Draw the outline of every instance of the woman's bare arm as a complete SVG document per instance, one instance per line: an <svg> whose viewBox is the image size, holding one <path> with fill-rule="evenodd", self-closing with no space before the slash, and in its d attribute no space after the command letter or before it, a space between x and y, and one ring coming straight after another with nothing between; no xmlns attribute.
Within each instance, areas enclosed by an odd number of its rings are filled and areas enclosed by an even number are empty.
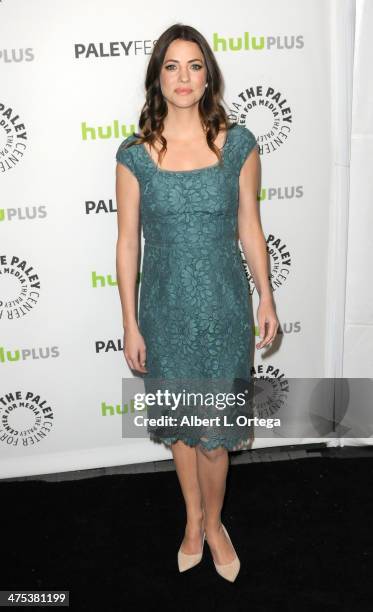
<svg viewBox="0 0 373 612"><path fill-rule="evenodd" d="M267 252L266 243L261 224L259 212L259 206L257 197L260 171L260 158L256 146L245 161L242 167L239 179L239 186L240 192L238 214L238 230L240 242L241 242L246 260L254 280L255 285L261 297L272 298L272 293L269 282L268 275Z"/></svg>
<svg viewBox="0 0 373 612"><path fill-rule="evenodd" d="M279 323L277 318L269 276L267 257L267 247L260 220L259 205L257 197L260 173L260 157L256 145L244 162L240 172L239 183L238 234L248 266L253 277L260 299L258 310L258 320L261 342L257 344L257 348L262 348L272 342L276 336Z"/></svg>
<svg viewBox="0 0 373 612"><path fill-rule="evenodd" d="M130 368L146 373L146 344L138 326L136 314L136 282L138 271L138 259L140 243L140 188L137 178L125 165L117 162L116 177L116 196L117 204L118 236L116 250L116 259L117 281L122 306L124 337L124 355Z"/></svg>
<svg viewBox="0 0 373 612"><path fill-rule="evenodd" d="M116 266L117 280L122 307L124 330L137 326L135 299L136 282L138 271L139 239L140 207L140 190L138 181L129 169L121 163L117 163L116 174L116 190L118 233L116 249Z"/></svg>

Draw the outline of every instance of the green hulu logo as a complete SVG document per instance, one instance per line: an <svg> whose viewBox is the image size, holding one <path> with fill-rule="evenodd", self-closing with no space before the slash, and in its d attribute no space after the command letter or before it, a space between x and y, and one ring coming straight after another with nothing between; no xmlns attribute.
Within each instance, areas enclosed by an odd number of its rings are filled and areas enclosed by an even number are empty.
<svg viewBox="0 0 373 612"><path fill-rule="evenodd" d="M121 123L115 119L111 125L92 127L94 126L88 126L86 122L81 122L81 132L83 141L100 139L99 140L115 138L119 138L123 139L133 134L136 129L135 125L131 125L129 130L126 125Z"/></svg>
<svg viewBox="0 0 373 612"><path fill-rule="evenodd" d="M265 48L265 36L250 36L249 32L244 32L243 37L229 37L227 38L220 36L216 33L213 34L213 41L212 45L214 51L231 51L254 50L261 50Z"/></svg>
<svg viewBox="0 0 373 612"><path fill-rule="evenodd" d="M140 414L140 413L148 410L147 404L143 409L139 410L135 408L135 401L132 399L129 407L127 403L123 406L120 404L110 405L105 402L101 402L101 412L102 416L114 416L115 414L124 415L122 414L135 413Z"/></svg>
<svg viewBox="0 0 373 612"><path fill-rule="evenodd" d="M18 350L13 351L5 350L4 347L0 347L0 361L1 363L10 362L15 362L19 360L20 358L20 351Z"/></svg>
<svg viewBox="0 0 373 612"><path fill-rule="evenodd" d="M118 285L117 281L113 279L111 274L105 275L100 275L94 271L91 274L91 284L93 288L111 286L116 286ZM140 281L141 274L139 271L138 273L136 282L139 283Z"/></svg>
<svg viewBox="0 0 373 612"><path fill-rule="evenodd" d="M92 282L92 286L93 288L110 286L117 286L117 281L112 279L112 276L109 274L105 276L103 275L99 275L94 271L93 270L91 277Z"/></svg>

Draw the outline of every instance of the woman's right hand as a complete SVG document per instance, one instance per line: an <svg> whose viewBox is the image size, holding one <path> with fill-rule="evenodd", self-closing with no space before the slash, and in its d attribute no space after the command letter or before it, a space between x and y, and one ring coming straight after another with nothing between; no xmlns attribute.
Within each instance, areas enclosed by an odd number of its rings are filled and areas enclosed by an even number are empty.
<svg viewBox="0 0 373 612"><path fill-rule="evenodd" d="M145 366L146 360L146 345L144 339L138 327L134 327L126 328L124 332L124 355L130 368L144 373L148 372Z"/></svg>

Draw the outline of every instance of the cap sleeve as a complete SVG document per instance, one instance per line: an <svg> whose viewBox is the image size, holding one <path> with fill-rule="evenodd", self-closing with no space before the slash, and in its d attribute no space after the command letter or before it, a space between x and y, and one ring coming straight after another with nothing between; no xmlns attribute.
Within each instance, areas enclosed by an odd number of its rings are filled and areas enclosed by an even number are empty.
<svg viewBox="0 0 373 612"><path fill-rule="evenodd" d="M239 151L239 169L241 169L245 161L251 152L257 144L256 138L254 134L245 126L241 126L241 131Z"/></svg>
<svg viewBox="0 0 373 612"><path fill-rule="evenodd" d="M129 138L124 139L118 148L116 154L116 161L127 167L137 178L137 173L135 161L134 156L134 151L135 145L128 148L128 144L130 140L130 136Z"/></svg>

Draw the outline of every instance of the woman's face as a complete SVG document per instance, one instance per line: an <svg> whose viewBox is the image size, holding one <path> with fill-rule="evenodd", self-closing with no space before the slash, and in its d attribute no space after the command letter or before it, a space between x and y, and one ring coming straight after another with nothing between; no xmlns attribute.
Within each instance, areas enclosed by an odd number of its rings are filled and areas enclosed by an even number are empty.
<svg viewBox="0 0 373 612"><path fill-rule="evenodd" d="M197 103L203 95L205 91L205 85L207 81L207 71L203 55L201 50L197 43L178 39L170 44L166 52L160 74L160 84L163 95L168 102L176 106L184 108L189 107Z"/></svg>

